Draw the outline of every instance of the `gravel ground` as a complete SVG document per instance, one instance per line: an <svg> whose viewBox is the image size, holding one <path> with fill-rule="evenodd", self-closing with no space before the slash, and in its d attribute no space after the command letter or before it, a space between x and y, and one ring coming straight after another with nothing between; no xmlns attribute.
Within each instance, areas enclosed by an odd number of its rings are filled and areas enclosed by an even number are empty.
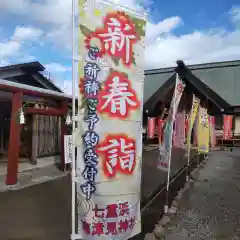
<svg viewBox="0 0 240 240"><path fill-rule="evenodd" d="M179 211L166 230L165 239L170 240L235 240L240 239L240 151L236 149L232 152L225 152L221 151L212 153L207 163L204 168L200 170L198 179L184 195L181 202Z"/></svg>

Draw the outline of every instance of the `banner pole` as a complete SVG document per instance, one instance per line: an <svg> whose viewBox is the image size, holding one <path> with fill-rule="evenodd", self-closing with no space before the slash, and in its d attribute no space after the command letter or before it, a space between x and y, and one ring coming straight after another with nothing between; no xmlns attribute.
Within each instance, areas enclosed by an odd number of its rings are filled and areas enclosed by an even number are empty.
<svg viewBox="0 0 240 240"><path fill-rule="evenodd" d="M75 52L75 2L76 1L72 0L72 140L73 138L72 145L72 194L72 209L71 216L72 232L71 237L73 240L76 233L76 185L75 181L76 169L76 165L75 136L75 111L76 107L75 86L75 58L74 60Z"/></svg>
<svg viewBox="0 0 240 240"><path fill-rule="evenodd" d="M193 123L191 123L191 117L193 113L193 105L190 113L190 114L188 126L187 141L187 167L186 182L190 181L189 180L189 170L190 162L191 146L192 130L190 127L191 127Z"/></svg>
<svg viewBox="0 0 240 240"><path fill-rule="evenodd" d="M172 119L171 128L171 132L172 134L170 136L170 147L169 152L167 156L168 156L168 164L167 181L166 196L166 200L164 208L164 212L165 214L169 212L168 211L169 205L168 207L169 201L169 192L170 178L171 168L171 164L172 150L173 130L174 115L175 109L173 108L175 108L173 105Z"/></svg>
<svg viewBox="0 0 240 240"><path fill-rule="evenodd" d="M191 146L191 142L188 143L187 156L187 167L186 182L190 181L189 180L189 172L190 158Z"/></svg>
<svg viewBox="0 0 240 240"><path fill-rule="evenodd" d="M171 165L172 149L173 131L173 127L174 119L176 108L174 101L172 101L173 107L172 106L171 121L170 138L169 142L170 146L169 151L167 154L168 160L168 165L167 180L166 195L164 208L164 212L165 214L169 212L168 211L169 205L168 207L169 201L169 189L170 181ZM176 72L176 84L177 86L177 81L178 75ZM173 99L175 99L176 93L175 89ZM170 109L171 111L171 106Z"/></svg>

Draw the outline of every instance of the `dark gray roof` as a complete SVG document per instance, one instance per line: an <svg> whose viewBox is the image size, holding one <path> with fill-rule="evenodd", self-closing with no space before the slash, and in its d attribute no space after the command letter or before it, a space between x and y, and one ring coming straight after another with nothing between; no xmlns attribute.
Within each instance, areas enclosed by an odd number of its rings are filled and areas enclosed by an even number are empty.
<svg viewBox="0 0 240 240"><path fill-rule="evenodd" d="M37 61L35 61L33 62L18 64L16 64L5 66L0 67L0 71L7 70L15 69L17 68L21 68L27 71L34 71L32 72L44 71L45 69L46 68Z"/></svg>
<svg viewBox="0 0 240 240"><path fill-rule="evenodd" d="M194 75L225 100L228 103L233 106L240 106L240 61L230 61L226 62L220 62L203 64L195 65L189 65L188 67ZM144 103L174 74L175 66L170 68L166 68L149 70L145 71L144 97Z"/></svg>
<svg viewBox="0 0 240 240"><path fill-rule="evenodd" d="M0 67L0 73L2 72L6 72L19 69L23 71L24 74L20 75L15 75L8 78L3 78L9 81L18 82L23 84L27 84L33 86L51 90L59 92L62 92L62 90L56 86L53 82L43 75L43 71L45 70L45 67L37 61L33 62L26 63L10 65L6 66ZM34 74L35 78L31 76Z"/></svg>

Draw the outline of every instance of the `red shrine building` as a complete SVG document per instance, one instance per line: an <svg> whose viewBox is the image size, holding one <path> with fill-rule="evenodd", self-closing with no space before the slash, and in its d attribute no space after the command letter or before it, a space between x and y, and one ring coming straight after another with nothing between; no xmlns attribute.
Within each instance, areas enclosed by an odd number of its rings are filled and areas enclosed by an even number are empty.
<svg viewBox="0 0 240 240"><path fill-rule="evenodd" d="M13 185L17 183L18 174L23 164L37 165L49 158L54 156L61 171L65 169L64 158L64 136L68 130L65 121L72 100L48 79L44 76L43 71L46 69L38 62L29 63L0 67L0 107L1 111L0 118L0 168L5 169L6 179L6 184ZM20 125L20 112L24 114L25 123Z"/></svg>

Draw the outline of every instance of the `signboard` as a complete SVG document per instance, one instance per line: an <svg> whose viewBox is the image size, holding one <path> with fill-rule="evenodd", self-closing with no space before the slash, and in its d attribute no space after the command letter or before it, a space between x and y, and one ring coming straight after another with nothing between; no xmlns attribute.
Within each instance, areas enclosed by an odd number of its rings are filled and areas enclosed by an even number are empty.
<svg viewBox="0 0 240 240"><path fill-rule="evenodd" d="M175 118L178 106L182 96L185 87L185 83L183 82L182 81L178 75L177 73L176 76L176 82L173 96L169 111L169 114L166 120L166 122L164 130L163 141L163 145L160 151L160 156L158 164L159 169L160 169L164 171L168 171L170 158L171 158L172 143L173 135L173 125Z"/></svg>
<svg viewBox="0 0 240 240"><path fill-rule="evenodd" d="M64 152L65 164L72 163L72 135L64 135Z"/></svg>
<svg viewBox="0 0 240 240"><path fill-rule="evenodd" d="M198 152L203 153L208 153L209 151L209 136L210 132L209 127L209 119L207 109L200 106L199 109L198 117L197 134L197 138Z"/></svg>
<svg viewBox="0 0 240 240"><path fill-rule="evenodd" d="M76 139L76 143L79 147L80 156L77 160L78 185L77 189L78 207L78 233L85 240L112 239L127 239L141 232L140 209L140 195L142 148L142 110L144 78L144 51L145 21L143 15L135 12L127 12L122 9L116 11L115 6L88 0L79 2L80 15L79 34L79 53L83 61L79 61L79 109L85 109L83 121L79 123L79 127Z"/></svg>
<svg viewBox="0 0 240 240"><path fill-rule="evenodd" d="M224 115L224 119L223 134L223 139L225 139L226 140L231 138L232 136L232 126L233 116L229 115Z"/></svg>

